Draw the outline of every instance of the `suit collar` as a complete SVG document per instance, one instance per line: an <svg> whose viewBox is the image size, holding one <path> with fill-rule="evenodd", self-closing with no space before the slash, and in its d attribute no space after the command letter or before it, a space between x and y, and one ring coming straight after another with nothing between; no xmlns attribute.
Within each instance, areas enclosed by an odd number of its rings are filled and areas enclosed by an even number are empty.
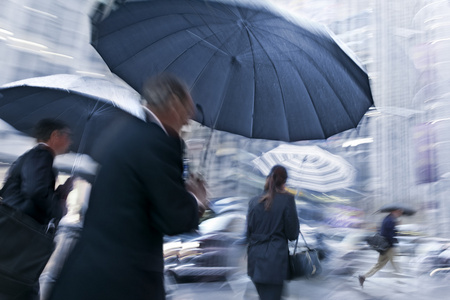
<svg viewBox="0 0 450 300"><path fill-rule="evenodd" d="M159 119L158 118L151 110L144 106L143 108L144 110L145 115L145 119L147 123L154 123L158 125L167 135L169 135L166 129Z"/></svg>

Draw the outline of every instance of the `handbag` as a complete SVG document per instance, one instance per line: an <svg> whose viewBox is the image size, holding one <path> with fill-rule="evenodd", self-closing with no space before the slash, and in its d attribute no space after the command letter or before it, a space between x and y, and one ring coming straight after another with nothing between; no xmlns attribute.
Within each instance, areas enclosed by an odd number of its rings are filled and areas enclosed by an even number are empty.
<svg viewBox="0 0 450 300"><path fill-rule="evenodd" d="M38 280L54 249L54 238L56 227L53 220L47 225L43 225L36 221L31 217L5 204L0 202L0 291L5 291L21 287L25 288L34 286Z"/></svg>
<svg viewBox="0 0 450 300"><path fill-rule="evenodd" d="M386 238L378 233L376 233L376 234L372 236L367 238L366 240L369 246L374 250L375 250L380 253L384 253L390 246L390 245Z"/></svg>
<svg viewBox="0 0 450 300"><path fill-rule="evenodd" d="M309 247L303 235L300 230L300 233L304 241L305 245L307 249L305 251L297 252L298 238L297 238L294 249L293 253L289 255L288 263L289 263L289 280L296 279L303 277L310 278L314 277L318 275L322 272L322 269L318 254L316 250Z"/></svg>

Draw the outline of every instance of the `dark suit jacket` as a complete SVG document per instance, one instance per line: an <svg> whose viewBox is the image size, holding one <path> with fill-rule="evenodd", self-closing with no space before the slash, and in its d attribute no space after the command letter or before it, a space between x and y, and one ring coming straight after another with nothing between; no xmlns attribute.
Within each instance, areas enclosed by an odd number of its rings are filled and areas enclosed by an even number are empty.
<svg viewBox="0 0 450 300"><path fill-rule="evenodd" d="M61 196L59 192L55 190L55 180L57 173L53 168L54 154L50 148L42 144L39 144L24 154L15 161L9 170L2 194L3 202L32 217L42 224L47 224L53 218L60 220L63 214L63 207L61 201Z"/></svg>
<svg viewBox="0 0 450 300"><path fill-rule="evenodd" d="M198 208L196 200L185 188L182 178L182 160L180 139L168 137L158 125L144 122L131 116L120 119L98 140L96 157L101 157L100 163L101 167L93 186L81 236L66 263L57 282L51 299L71 300L130 299L162 299L163 285L161 281L164 267L162 246L164 234L172 235L192 230L198 226Z"/></svg>
<svg viewBox="0 0 450 300"><path fill-rule="evenodd" d="M259 283L282 284L288 277L288 240L293 240L297 239L299 232L299 222L295 202L293 195L286 193L276 193L271 207L269 211L264 210L264 203L258 203L261 195L250 200L247 219L248 262L248 274L251 278L253 282Z"/></svg>

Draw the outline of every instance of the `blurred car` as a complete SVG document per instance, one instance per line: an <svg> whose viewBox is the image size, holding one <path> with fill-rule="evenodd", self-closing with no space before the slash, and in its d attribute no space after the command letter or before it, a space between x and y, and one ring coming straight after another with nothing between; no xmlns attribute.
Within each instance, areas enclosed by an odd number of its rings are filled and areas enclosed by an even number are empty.
<svg viewBox="0 0 450 300"><path fill-rule="evenodd" d="M225 197L227 198L215 199L217 200L212 200L210 204L210 209L217 215L223 214L229 212L246 212L248 205L248 197Z"/></svg>
<svg viewBox="0 0 450 300"><path fill-rule="evenodd" d="M168 281L177 283L207 281L220 281L224 280L234 272L239 270L238 259L234 254L234 243L243 237L245 226L246 214L233 212L228 212L206 220L199 225L199 230L193 233L167 238L164 247L165 275Z"/></svg>

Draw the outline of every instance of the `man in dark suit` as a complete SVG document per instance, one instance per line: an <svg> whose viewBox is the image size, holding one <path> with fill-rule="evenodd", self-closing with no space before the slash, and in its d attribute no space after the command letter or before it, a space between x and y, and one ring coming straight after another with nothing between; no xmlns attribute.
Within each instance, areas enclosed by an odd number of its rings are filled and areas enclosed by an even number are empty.
<svg viewBox="0 0 450 300"><path fill-rule="evenodd" d="M49 119L42 119L35 127L35 134L38 144L33 148L18 158L9 169L4 186L1 192L3 198L2 202L30 216L43 225L47 225L53 219L57 222L61 219L66 212L66 199L69 193L72 189L72 178L68 179L65 184L61 185L55 190L55 181L57 174L53 168L53 162L55 156L66 152L71 143L69 126L60 121ZM21 299L38 299L39 284L37 281L33 290L27 291L20 291L21 294L26 294ZM0 288L0 297L7 297L2 295L2 288ZM10 299L18 299L20 298L7 298Z"/></svg>
<svg viewBox="0 0 450 300"><path fill-rule="evenodd" d="M171 235L182 233L197 228L199 219L199 204L206 200L206 191L201 182L195 180L184 182L182 176L182 144L178 134L182 126L186 124L194 109L193 102L186 87L173 76L161 75L148 81L145 85L142 93L147 103L149 119L153 122L145 122L132 116L125 116L117 121L98 141L96 150L101 152L101 166L93 185L81 237L68 259L55 286L51 299L71 300L126 299L165 299L163 280L164 265L162 244L164 234Z"/></svg>

